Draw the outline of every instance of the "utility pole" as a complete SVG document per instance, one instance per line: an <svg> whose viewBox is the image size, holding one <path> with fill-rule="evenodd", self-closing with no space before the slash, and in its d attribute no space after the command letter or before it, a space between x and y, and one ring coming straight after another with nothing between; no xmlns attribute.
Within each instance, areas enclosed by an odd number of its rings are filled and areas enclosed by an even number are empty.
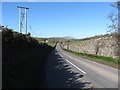
<svg viewBox="0 0 120 90"><path fill-rule="evenodd" d="M28 9L30 8L22 7L17 6L18 9L19 7L19 32L22 33L23 24L23 20L25 17L25 24L24 22L25 26L24 24L25 28L25 32L27 35L27 9ZM23 8L25 11L25 16L24 13L22 11Z"/></svg>
<svg viewBox="0 0 120 90"><path fill-rule="evenodd" d="M21 7L17 6L18 9L19 7L19 32L22 33L22 9L25 7Z"/></svg>
<svg viewBox="0 0 120 90"><path fill-rule="evenodd" d="M28 9L30 8L25 8L25 31L27 35L27 9Z"/></svg>

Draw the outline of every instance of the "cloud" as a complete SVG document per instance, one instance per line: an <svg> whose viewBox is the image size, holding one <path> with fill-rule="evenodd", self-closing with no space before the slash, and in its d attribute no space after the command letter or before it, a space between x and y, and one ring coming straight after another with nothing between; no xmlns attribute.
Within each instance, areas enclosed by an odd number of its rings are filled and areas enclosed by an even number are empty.
<svg viewBox="0 0 120 90"><path fill-rule="evenodd" d="M117 2L119 0L2 0L2 2Z"/></svg>

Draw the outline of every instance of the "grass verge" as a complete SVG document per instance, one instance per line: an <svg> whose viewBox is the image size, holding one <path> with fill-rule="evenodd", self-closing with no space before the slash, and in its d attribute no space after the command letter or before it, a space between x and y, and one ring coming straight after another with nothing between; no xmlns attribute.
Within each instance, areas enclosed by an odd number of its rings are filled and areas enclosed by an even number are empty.
<svg viewBox="0 0 120 90"><path fill-rule="evenodd" d="M49 43L48 45L52 47L55 47L55 43Z"/></svg>
<svg viewBox="0 0 120 90"><path fill-rule="evenodd" d="M61 48L63 49L63 50L74 54L86 59L92 60L106 65L116 68L119 68L120 64L120 59L116 58L108 57L103 56L99 56L91 54L83 53L76 52L69 50Z"/></svg>

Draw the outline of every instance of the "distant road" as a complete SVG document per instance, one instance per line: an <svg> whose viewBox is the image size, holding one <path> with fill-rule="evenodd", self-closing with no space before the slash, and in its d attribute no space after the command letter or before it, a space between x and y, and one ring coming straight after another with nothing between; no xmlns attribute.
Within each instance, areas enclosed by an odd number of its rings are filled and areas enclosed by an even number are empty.
<svg viewBox="0 0 120 90"><path fill-rule="evenodd" d="M118 70L114 68L101 64L96 62L85 59L82 58L72 54L64 51L60 48L59 44L57 44L56 48L48 57L48 61L46 67L46 80L48 84L48 88L81 88L79 87L87 88L92 87L91 84L92 84L94 88L118 88Z"/></svg>

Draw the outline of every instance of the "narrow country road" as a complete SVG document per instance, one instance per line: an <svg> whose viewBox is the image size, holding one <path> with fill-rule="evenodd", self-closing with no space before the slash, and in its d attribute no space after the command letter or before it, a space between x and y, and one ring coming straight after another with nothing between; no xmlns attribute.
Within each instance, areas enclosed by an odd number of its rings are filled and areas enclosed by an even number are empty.
<svg viewBox="0 0 120 90"><path fill-rule="evenodd" d="M118 88L118 70L108 66L85 59L82 58L72 54L64 51L60 48L59 44L57 44L56 49L54 51L49 54L46 67L46 79L48 88L93 88Z"/></svg>

